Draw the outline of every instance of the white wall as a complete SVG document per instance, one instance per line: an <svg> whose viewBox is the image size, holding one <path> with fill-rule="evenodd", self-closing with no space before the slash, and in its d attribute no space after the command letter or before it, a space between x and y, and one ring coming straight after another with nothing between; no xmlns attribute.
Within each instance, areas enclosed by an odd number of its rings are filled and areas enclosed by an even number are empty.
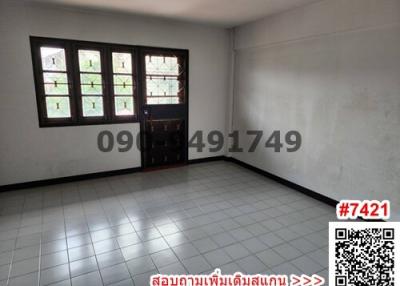
<svg viewBox="0 0 400 286"><path fill-rule="evenodd" d="M140 153L134 149L127 153L102 153L97 150L96 140L99 130L117 131L127 129L137 134L139 124L128 124L51 128L39 128L38 124L29 41L29 35L119 43L182 48L190 49L190 82L189 127L191 135L197 130L203 130L206 134L212 130L238 129L242 132L253 129L264 130L264 139L274 130L299 130L304 138L302 148L296 153L275 153L260 146L255 153L241 153L232 155L241 160L335 199L352 198L390 199L396 215L399 216L400 188L400 0L324 0L246 25L235 29L235 79L229 79L231 57L228 31L211 27L132 16L27 5L19 1L3 1L0 5L0 185L140 166ZM190 149L190 159L224 154L223 150L219 153L196 153L195 149ZM233 109L230 114L231 99L227 96L233 90ZM240 143L245 147L250 143L245 135ZM228 85L229 81L234 83L231 91Z"/></svg>
<svg viewBox="0 0 400 286"><path fill-rule="evenodd" d="M197 130L209 131L214 129L225 133L226 123L226 99L228 92L228 81L229 57L226 52L230 44L228 31L218 28L119 14L112 14L55 8L48 8L19 1L6 1L0 1L0 133L0 185L60 177L140 166L140 153L136 148L126 153L120 153L116 150L110 153L102 153L97 148L97 133L102 130L110 130L115 134L120 130L131 130L135 136L139 129L138 124L127 124L69 127L39 128L29 41L29 35L115 43L156 46L189 49L190 57L189 108L189 129L191 135ZM195 149L190 149L189 158L192 159L225 154L223 149L220 153L197 153Z"/></svg>
<svg viewBox="0 0 400 286"><path fill-rule="evenodd" d="M233 128L241 131L259 129L264 131L264 141L273 130L299 130L303 137L302 148L295 153L277 152L260 146L255 153L240 153L232 155L243 161L335 199L391 199L394 215L400 218L400 27L400 0L324 0L240 27L235 30L235 70L234 119ZM243 146L248 146L250 140L245 140Z"/></svg>

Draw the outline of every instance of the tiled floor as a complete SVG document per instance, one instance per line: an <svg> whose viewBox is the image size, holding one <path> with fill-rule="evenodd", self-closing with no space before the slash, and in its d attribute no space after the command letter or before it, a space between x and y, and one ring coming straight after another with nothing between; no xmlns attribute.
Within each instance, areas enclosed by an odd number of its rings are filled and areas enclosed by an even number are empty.
<svg viewBox="0 0 400 286"><path fill-rule="evenodd" d="M24 286L45 285L70 286L111 285L115 286L148 285L148 277L155 273L197 273L210 272L217 266L225 273L240 271L248 273L317 274L327 277L328 257L328 222L335 219L335 209L231 163L223 162L214 162L173 169L113 177L34 189L0 193L0 286Z"/></svg>

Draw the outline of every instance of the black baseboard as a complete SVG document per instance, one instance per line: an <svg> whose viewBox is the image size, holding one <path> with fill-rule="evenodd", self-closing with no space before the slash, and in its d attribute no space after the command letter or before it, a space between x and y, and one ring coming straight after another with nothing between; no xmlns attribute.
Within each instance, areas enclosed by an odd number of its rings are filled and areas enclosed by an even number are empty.
<svg viewBox="0 0 400 286"><path fill-rule="evenodd" d="M336 207L338 201L335 200L331 198L325 196L314 191L304 187L280 177L258 168L248 164L235 158L230 157L226 157L225 160L228 161L235 163L243 167L262 175L271 179L281 184L291 188L304 194L308 196L332 206Z"/></svg>
<svg viewBox="0 0 400 286"><path fill-rule="evenodd" d="M225 160L226 161L232 162L241 166L271 179L277 182L293 189L313 198L332 206L335 206L339 202L330 198L304 187L280 177L258 168L241 161L235 158L223 156L210 157L197 159L193 159L188 161L189 164L193 164ZM100 172L80 175L72 176L50 179L28 182L6 185L0 186L0 191L8 191L29 188L45 186L79 181L84 180L93 179L126 174L142 171L143 167L137 167L135 168L131 168L109 171Z"/></svg>
<svg viewBox="0 0 400 286"><path fill-rule="evenodd" d="M121 175L128 174L140 171L143 169L140 166L135 168L130 168L110 171L106 171L94 173L79 175L64 177L35 181L20 183L6 185L0 186L0 192L4 191L8 191L22 189L38 187L65 183L93 179Z"/></svg>
<svg viewBox="0 0 400 286"><path fill-rule="evenodd" d="M116 170L93 173L87 174L64 177L55 178L42 180L19 183L0 186L0 192L7 191L45 186L79 181L106 177L120 175L128 174L141 171L144 169L141 167L137 167L135 168L131 168ZM215 157L211 157L189 160L188 163L191 164L201 163L215 161L224 160L225 156L217 156Z"/></svg>
<svg viewBox="0 0 400 286"><path fill-rule="evenodd" d="M269 178L281 184L291 188L304 194L315 199L334 207L338 204L338 201L323 195L312 190L304 187L278 176L246 163L235 158L223 156L218 156L214 157L210 157L204 158L199 159L189 160L189 164L203 163L221 160L232 162L238 165L257 173Z"/></svg>
<svg viewBox="0 0 400 286"><path fill-rule="evenodd" d="M225 160L227 158L224 156L215 156L213 157L209 157L196 159L192 159L188 161L189 164L193 164L209 162Z"/></svg>

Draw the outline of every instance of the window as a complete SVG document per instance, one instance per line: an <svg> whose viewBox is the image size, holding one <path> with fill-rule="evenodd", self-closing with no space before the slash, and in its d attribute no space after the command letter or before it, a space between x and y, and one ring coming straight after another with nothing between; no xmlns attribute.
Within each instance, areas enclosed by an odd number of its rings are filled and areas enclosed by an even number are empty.
<svg viewBox="0 0 400 286"><path fill-rule="evenodd" d="M120 123L138 121L137 113L138 105L136 84L135 47L77 41L31 37L31 44L40 127Z"/></svg>
<svg viewBox="0 0 400 286"><path fill-rule="evenodd" d="M182 104L187 104L187 50L144 47L47 38L30 37L39 119L40 127L122 123L138 121L138 111L141 104L149 105Z"/></svg>
<svg viewBox="0 0 400 286"><path fill-rule="evenodd" d="M134 90L135 90L133 73L132 58L132 54L125 52L112 52L112 62L113 84L113 96L114 116L129 116L134 114Z"/></svg>
<svg viewBox="0 0 400 286"><path fill-rule="evenodd" d="M70 118L71 116L70 92L66 62L65 48L42 46L40 49L42 72L42 77L44 90L46 109L48 118Z"/></svg>
<svg viewBox="0 0 400 286"><path fill-rule="evenodd" d="M145 55L145 65L146 87L146 104L154 105L157 104L178 104L184 102L184 83L185 77L183 65L183 59L177 55L168 53L150 53L150 52Z"/></svg>
<svg viewBox="0 0 400 286"><path fill-rule="evenodd" d="M52 40L40 43L40 45L32 46L32 54L34 66L34 73L36 86L37 102L40 125L72 125L76 114L74 109L75 101L72 80L72 73L71 64L67 61L71 58L69 46L64 42L57 40Z"/></svg>
<svg viewBox="0 0 400 286"><path fill-rule="evenodd" d="M79 73L79 81L80 101L82 109L82 117L104 117L104 92L101 56L101 52L99 50L83 49L78 49Z"/></svg>

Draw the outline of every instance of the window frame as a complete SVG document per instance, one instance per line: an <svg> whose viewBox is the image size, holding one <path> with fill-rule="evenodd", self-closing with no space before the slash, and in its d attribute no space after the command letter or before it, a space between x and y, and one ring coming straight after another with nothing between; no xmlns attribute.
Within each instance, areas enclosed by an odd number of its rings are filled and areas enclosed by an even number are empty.
<svg viewBox="0 0 400 286"><path fill-rule="evenodd" d="M36 95L37 107L39 123L39 127L53 127L72 126L132 123L140 122L139 112L141 104L139 97L140 78L139 71L140 60L139 55L140 46L94 42L30 36L31 51ZM47 118L46 97L44 90L43 74L40 49L42 46L63 48L65 52L66 62L66 69L68 84L71 117L67 118ZM96 50L100 50L103 97L103 108L104 116L100 117L84 117L82 110L80 77L78 49ZM115 111L114 96L112 57L112 52L130 53L131 57L133 84L133 90L134 114L126 116L118 116Z"/></svg>
<svg viewBox="0 0 400 286"><path fill-rule="evenodd" d="M189 92L188 87L189 83L188 70L188 62L189 58L187 50L177 49L160 48L154 47L144 47L141 51L142 58L141 67L142 74L141 75L142 87L143 85L142 92L143 92L142 97L143 105L154 106L167 106L171 104L157 104L147 103L147 79L146 64L145 59L146 55L157 56L173 56L177 57L178 61L183 61L179 63L183 73L176 77L183 89L183 95L178 95L179 101L178 103L173 103L173 105L183 105L188 104L188 94Z"/></svg>
<svg viewBox="0 0 400 286"><path fill-rule="evenodd" d="M73 51L73 57L74 65L73 63L74 73L75 86L74 94L76 98L76 106L78 110L77 115L78 122L90 124L90 123L105 122L109 119L109 110L107 96L107 89L106 70L105 49L97 44L92 44L72 43ZM90 74L90 72L80 72L79 55L79 50L98 51L100 54L100 60L101 66L100 73L101 77L102 93L101 95L94 95L82 94L81 85L82 87L81 78L80 80L81 75L86 73ZM103 101L103 116L83 116L83 109L82 98L85 96L102 97ZM92 73L96 74L95 72Z"/></svg>
<svg viewBox="0 0 400 286"><path fill-rule="evenodd" d="M136 118L136 121L138 121L139 107L138 86L139 88L138 68L139 62L138 49L133 47L121 45L113 45L110 49L108 56L109 70L110 77L111 83L109 86L110 90L109 89L111 111L113 111L110 115L113 122L120 123L127 122ZM113 71L113 60L112 56L113 52L118 53L131 53L131 64L133 91L134 115L130 116L120 116L116 115L115 104L115 98L116 96L114 90L114 77L115 73Z"/></svg>
<svg viewBox="0 0 400 286"><path fill-rule="evenodd" d="M72 60L71 49L69 43L58 39L50 39L46 40L38 39L33 42L31 41L32 58L33 64L35 86L37 106L40 126L53 126L72 125L76 124L76 109L73 107L76 106L73 85L73 70L71 70ZM43 75L44 73L42 65L40 48L43 46L58 48L63 48L65 52L66 70L67 75L71 117L67 118L51 118L47 117L46 98Z"/></svg>

